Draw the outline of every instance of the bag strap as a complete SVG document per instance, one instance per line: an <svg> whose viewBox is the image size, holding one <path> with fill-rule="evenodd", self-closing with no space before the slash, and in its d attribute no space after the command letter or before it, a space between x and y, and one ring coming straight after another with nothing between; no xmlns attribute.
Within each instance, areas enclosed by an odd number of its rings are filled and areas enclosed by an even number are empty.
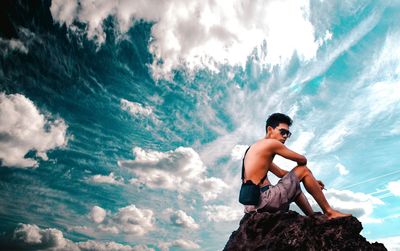
<svg viewBox="0 0 400 251"><path fill-rule="evenodd" d="M244 181L244 177L245 179L244 174L245 170L244 163L245 157L247 153L251 146L249 146L245 152L242 162L242 175L241 177L243 183ZM265 174L265 175L260 181L257 185L258 185L264 182L267 177L267 174Z"/></svg>
<svg viewBox="0 0 400 251"><path fill-rule="evenodd" d="M245 152L242 162L242 175L241 178L243 183L244 179L244 170L245 172L244 164L244 160L247 153L250 148L250 145Z"/></svg>

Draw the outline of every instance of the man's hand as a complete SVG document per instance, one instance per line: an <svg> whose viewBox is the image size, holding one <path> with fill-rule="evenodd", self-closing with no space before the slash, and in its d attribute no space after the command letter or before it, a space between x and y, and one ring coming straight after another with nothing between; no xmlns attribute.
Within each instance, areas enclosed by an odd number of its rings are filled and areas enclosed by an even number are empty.
<svg viewBox="0 0 400 251"><path fill-rule="evenodd" d="M317 180L318 183L322 191L324 189L325 187L324 183L320 180Z"/></svg>

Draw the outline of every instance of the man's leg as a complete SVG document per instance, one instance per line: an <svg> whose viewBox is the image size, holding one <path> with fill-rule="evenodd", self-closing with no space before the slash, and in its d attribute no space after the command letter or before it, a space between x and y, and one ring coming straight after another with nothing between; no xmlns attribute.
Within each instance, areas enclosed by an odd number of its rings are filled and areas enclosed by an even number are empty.
<svg viewBox="0 0 400 251"><path fill-rule="evenodd" d="M309 216L313 214L314 213L312 208L303 192L302 192L296 197L295 202L299 207L305 214L305 215Z"/></svg>
<svg viewBox="0 0 400 251"><path fill-rule="evenodd" d="M303 182L304 186L309 193L311 194L318 204L323 211L324 214L330 219L334 218L348 216L352 216L349 214L345 214L335 210L331 208L331 207L325 197L317 181L309 169L305 166L297 166L292 170L301 182Z"/></svg>

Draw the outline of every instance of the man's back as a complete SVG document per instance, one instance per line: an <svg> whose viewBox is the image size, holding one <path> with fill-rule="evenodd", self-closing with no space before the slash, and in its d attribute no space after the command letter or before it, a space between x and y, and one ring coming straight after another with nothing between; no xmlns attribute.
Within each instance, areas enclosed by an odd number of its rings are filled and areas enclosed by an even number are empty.
<svg viewBox="0 0 400 251"><path fill-rule="evenodd" d="M266 174L269 170L272 162L275 155L272 150L272 145L273 145L271 141L276 141L273 139L261 139L250 146L250 148L246 154L244 163L245 167L245 180L252 180L253 184L258 184L260 181ZM269 185L270 183L267 178L263 185Z"/></svg>

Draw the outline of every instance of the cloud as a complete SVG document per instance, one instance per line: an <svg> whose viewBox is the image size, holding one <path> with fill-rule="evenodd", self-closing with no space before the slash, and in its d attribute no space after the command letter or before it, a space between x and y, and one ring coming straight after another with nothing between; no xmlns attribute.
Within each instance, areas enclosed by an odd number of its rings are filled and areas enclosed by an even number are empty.
<svg viewBox="0 0 400 251"><path fill-rule="evenodd" d="M352 81L352 86L347 91L347 93L353 93L354 97L350 100L346 95L342 96L346 98L339 98L334 102L338 111L341 111L345 108L347 112L346 116L336 122L336 125L328 130L326 134L315 144L321 147L324 152L331 152L337 149L345 143L346 138L352 136L373 124L379 119L389 119L397 114L399 110L397 105L400 101L400 93L397 91L400 87L399 75L400 71L400 50L396 44L400 37L400 32L388 32L384 43L380 49L375 49L376 53L372 56L373 60L368 64L358 78ZM396 134L396 130L392 123L388 134ZM328 113L330 117L335 117L336 113ZM371 28L376 24L375 20ZM315 113L311 115L315 117Z"/></svg>
<svg viewBox="0 0 400 251"><path fill-rule="evenodd" d="M25 54L26 54L30 51L28 49L24 44L24 43L17 39L9 39L11 40L0 38L0 53L3 55L8 55L10 52L15 51Z"/></svg>
<svg viewBox="0 0 400 251"><path fill-rule="evenodd" d="M139 147L134 147L133 152L135 156L135 160L122 161L118 161L118 166L128 168L138 177L129 182L136 185L143 184L151 188L159 188L184 192L196 190L201 194L204 200L215 199L227 185L220 179L213 177L205 177L206 168L198 155L192 148L180 147L172 151L165 152L151 151L146 151Z"/></svg>
<svg viewBox="0 0 400 251"><path fill-rule="evenodd" d="M161 250L164 251L168 251L170 247L175 247L187 250L199 249L200 247L198 244L189 240L180 239L169 242L165 242L161 243L158 245Z"/></svg>
<svg viewBox="0 0 400 251"><path fill-rule="evenodd" d="M155 250L144 245L138 245L133 247L128 245L122 245L122 244L111 241L112 242L101 242L90 240L85 242L81 242L77 244L81 251L90 251L94 250L99 251L153 251Z"/></svg>
<svg viewBox="0 0 400 251"><path fill-rule="evenodd" d="M241 160L243 157L246 150L249 146L247 145L235 145L233 149L232 150L231 154L231 158L235 160Z"/></svg>
<svg viewBox="0 0 400 251"><path fill-rule="evenodd" d="M95 183L100 183L113 184L120 185L124 184L124 179L121 177L116 178L113 172L111 172L108 176L102 175L95 175L90 178L91 181Z"/></svg>
<svg viewBox="0 0 400 251"><path fill-rule="evenodd" d="M178 226L185 227L183 228L198 229L199 227L199 225L195 222L193 218L187 215L184 211L180 210L178 210L171 214L170 219L172 223Z"/></svg>
<svg viewBox="0 0 400 251"><path fill-rule="evenodd" d="M308 146L312 141L314 139L315 135L313 132L302 131L294 142L290 144L290 149L297 152L301 154L303 154L305 153Z"/></svg>
<svg viewBox="0 0 400 251"><path fill-rule="evenodd" d="M400 180L396 181L393 181L388 183L387 187L392 194L396 196L400 196Z"/></svg>
<svg viewBox="0 0 400 251"><path fill-rule="evenodd" d="M131 116L135 118L144 119L144 118L148 119L152 122L157 125L161 125L161 122L155 114L154 112L154 108L150 106L146 106L136 102L132 102L125 99L121 99L120 103L121 109L128 112Z"/></svg>
<svg viewBox="0 0 400 251"><path fill-rule="evenodd" d="M0 93L0 159L3 166L26 168L35 168L39 165L36 159L25 157L26 154L32 150L36 152L36 156L44 160L48 160L47 153L50 150L65 146L67 143L66 131L67 127L63 119L59 119L51 120L49 116L42 115L31 100L20 94L13 94L7 95L4 93Z"/></svg>
<svg viewBox="0 0 400 251"><path fill-rule="evenodd" d="M205 213L209 221L219 222L230 221L236 221L242 217L244 213L243 208L239 209L240 208L235 208L223 205L206 205L205 207L204 205Z"/></svg>
<svg viewBox="0 0 400 251"><path fill-rule="evenodd" d="M350 213L354 216L360 219L363 223L379 223L383 221L381 219L373 218L373 211L376 206L382 205L385 203L378 198L371 195L366 194L359 192L356 193L349 190L343 190L329 189L324 193L328 201L333 208L346 213ZM317 206L313 201L315 209L320 210Z"/></svg>
<svg viewBox="0 0 400 251"><path fill-rule="evenodd" d="M104 233L115 235L142 236L146 234L150 231L154 230L154 224L155 220L154 213L151 209L138 208L133 204L124 207L119 209L116 213L107 212L102 208L98 206L94 206L91 210L89 214L90 219L97 224L94 228L90 228L85 226L77 226L70 228L73 230L80 233L91 235L95 235L96 231L100 231Z"/></svg>
<svg viewBox="0 0 400 251"><path fill-rule="evenodd" d="M348 174L349 172L347 168L342 164L341 163L337 163L335 167L336 168L337 168L340 174L341 175L343 176Z"/></svg>
<svg viewBox="0 0 400 251"><path fill-rule="evenodd" d="M94 222L99 223L103 222L106 216L106 211L102 208L98 206L94 206L91 210L90 215L90 217Z"/></svg>
<svg viewBox="0 0 400 251"><path fill-rule="evenodd" d="M153 111L151 107L146 107L141 104L136 102L132 102L125 99L121 99L120 103L123 110L127 111L133 116L141 115L144 116L148 116L152 115Z"/></svg>
<svg viewBox="0 0 400 251"><path fill-rule="evenodd" d="M31 247L35 249L46 249L48 248L61 249L80 250L69 240L65 239L61 231L53 228L41 229L38 226L29 224L20 224L15 230L13 234L13 241L20 242L22 247Z"/></svg>
<svg viewBox="0 0 400 251"><path fill-rule="evenodd" d="M153 215L154 215L153 211L149 209L139 209L133 204L120 209L119 209L117 213L112 217L112 221L111 226L116 227L119 231L124 233L129 234L140 236L145 234L149 231L153 229L154 219Z"/></svg>
<svg viewBox="0 0 400 251"><path fill-rule="evenodd" d="M372 240L369 242L376 242L383 243L387 250L394 250L392 251L400 250L400 236L391 236L393 237L388 237L377 239Z"/></svg>
<svg viewBox="0 0 400 251"><path fill-rule="evenodd" d="M93 40L100 45L106 41L106 35L103 29L103 21L110 16L116 17L118 32L125 33L138 19L153 23L151 31L152 39L148 48L155 58L152 67L154 77L166 76L174 69L184 66L191 70L201 67L206 67L215 71L219 64L245 65L247 57L258 47L258 57L264 57L267 64L276 65L284 63L290 60L295 52L302 60L311 60L315 55L320 45L329 38L329 33L321 34L321 38L316 39L314 27L310 21L310 4L308 0L294 1L261 1L237 0L225 2L215 1L192 1L188 3L180 0L168 1L157 0L145 1L131 1L127 0L113 1L101 1L79 0L71 1L53 0L50 9L54 21L61 25L65 24L73 31L86 34L87 38ZM83 23L87 26L79 29L75 23Z"/></svg>
<svg viewBox="0 0 400 251"><path fill-rule="evenodd" d="M367 127L376 121L376 119L387 118L394 114L396 111L396 105L400 100L400 95L397 91L400 86L400 81L390 79L382 82L374 82L367 86L358 90L358 94L351 102L345 104L346 108L348 111L347 115L332 128L327 131L324 136L322 136L316 144L319 146L322 151L327 153L338 149L345 141L348 137L358 132Z"/></svg>
<svg viewBox="0 0 400 251"><path fill-rule="evenodd" d="M34 250L71 251L88 251L92 250L101 251L153 251L155 250L144 245L131 246L127 245L123 245L112 241L110 242L103 242L91 240L84 242L73 242L70 240L65 238L60 230L52 228L41 229L37 225L25 224L20 223L18 227L14 231L10 240L7 240L7 248L14 250Z"/></svg>

